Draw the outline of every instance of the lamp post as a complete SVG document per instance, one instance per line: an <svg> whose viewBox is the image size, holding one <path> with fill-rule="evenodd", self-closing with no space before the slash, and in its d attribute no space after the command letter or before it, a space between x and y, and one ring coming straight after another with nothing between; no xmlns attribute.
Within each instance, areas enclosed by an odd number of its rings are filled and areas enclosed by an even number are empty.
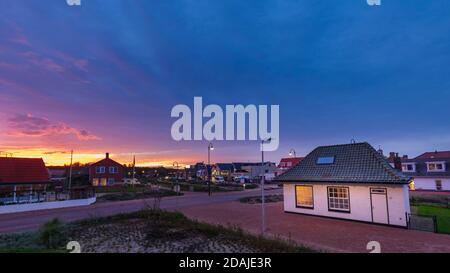
<svg viewBox="0 0 450 273"><path fill-rule="evenodd" d="M265 195L264 191L265 179L265 172L264 165L265 167L264 156L264 143L270 142L273 138L269 138L261 141L261 168L262 172L261 179L261 225L261 235L264 236L266 228L265 205Z"/></svg>
<svg viewBox="0 0 450 273"><path fill-rule="evenodd" d="M208 164L206 170L208 174L208 195L211 196L211 175L209 170L210 162L210 152L214 150L214 147L211 142L208 145Z"/></svg>
<svg viewBox="0 0 450 273"><path fill-rule="evenodd" d="M296 153L295 149L291 149L289 152L289 156L292 156L296 157Z"/></svg>

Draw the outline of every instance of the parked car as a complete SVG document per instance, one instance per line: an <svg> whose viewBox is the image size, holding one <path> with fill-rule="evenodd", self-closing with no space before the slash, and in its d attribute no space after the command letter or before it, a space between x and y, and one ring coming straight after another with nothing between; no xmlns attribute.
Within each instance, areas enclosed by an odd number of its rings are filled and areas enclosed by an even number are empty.
<svg viewBox="0 0 450 273"><path fill-rule="evenodd" d="M233 178L234 182L240 183L242 184L246 183L250 181L249 178L250 177L244 176L238 176Z"/></svg>
<svg viewBox="0 0 450 273"><path fill-rule="evenodd" d="M212 182L220 183L224 183L225 181L224 177L222 176L214 176L212 180L214 181Z"/></svg>

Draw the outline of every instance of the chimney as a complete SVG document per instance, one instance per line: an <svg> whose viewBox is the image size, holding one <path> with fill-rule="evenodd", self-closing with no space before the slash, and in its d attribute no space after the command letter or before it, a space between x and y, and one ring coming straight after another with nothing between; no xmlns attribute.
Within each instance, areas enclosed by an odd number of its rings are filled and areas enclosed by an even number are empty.
<svg viewBox="0 0 450 273"><path fill-rule="evenodd" d="M394 164L394 168L400 171L402 171L402 165L400 157L399 158L398 153L395 153L395 155L393 159Z"/></svg>
<svg viewBox="0 0 450 273"><path fill-rule="evenodd" d="M395 152L390 152L389 155L388 159L391 160L393 160L395 157Z"/></svg>
<svg viewBox="0 0 450 273"><path fill-rule="evenodd" d="M109 156L109 153L106 153L106 157L108 160Z"/></svg>

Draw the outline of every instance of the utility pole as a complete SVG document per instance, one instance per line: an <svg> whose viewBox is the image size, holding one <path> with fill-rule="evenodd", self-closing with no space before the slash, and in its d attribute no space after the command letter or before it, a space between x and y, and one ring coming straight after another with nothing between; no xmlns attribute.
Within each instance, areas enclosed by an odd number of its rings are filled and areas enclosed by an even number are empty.
<svg viewBox="0 0 450 273"><path fill-rule="evenodd" d="M211 142L208 145L208 164L206 170L208 174L208 195L211 196L211 179L210 166L210 152L215 149L214 148ZM211 170L212 172L212 169Z"/></svg>
<svg viewBox="0 0 450 273"><path fill-rule="evenodd" d="M133 155L133 167L132 171L133 169L132 178L132 184L134 189L135 185L135 155Z"/></svg>
<svg viewBox="0 0 450 273"><path fill-rule="evenodd" d="M72 177L72 172L73 156L73 150L71 150L70 168L69 169L69 183L68 187L69 191L69 196L71 195L71 191Z"/></svg>

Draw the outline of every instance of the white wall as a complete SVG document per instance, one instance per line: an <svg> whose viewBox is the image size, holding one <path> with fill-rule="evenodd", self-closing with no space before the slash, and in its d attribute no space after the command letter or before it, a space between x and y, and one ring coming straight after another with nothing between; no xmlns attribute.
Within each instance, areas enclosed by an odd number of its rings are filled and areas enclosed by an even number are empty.
<svg viewBox="0 0 450 273"><path fill-rule="evenodd" d="M90 205L96 202L96 197L85 199L78 199L62 201L43 202L37 203L29 203L12 205L8 205L0 206L0 214L14 213L21 212L41 210L61 208L71 207L84 206Z"/></svg>
<svg viewBox="0 0 450 273"><path fill-rule="evenodd" d="M414 185L416 190L436 190L436 186L435 181L437 180L441 180L442 182L442 190L446 191L450 191L450 178L438 178L440 177L433 178L419 177L415 177L414 180Z"/></svg>
<svg viewBox="0 0 450 273"><path fill-rule="evenodd" d="M374 185L338 184L296 183L286 183L283 188L284 194L284 210L287 212L292 212L315 215L339 218L362 221L372 222L372 216L370 194L370 187L374 187L387 188L387 192L389 215L389 224L401 226L406 226L406 213L410 213L409 198L409 193L407 185ZM330 211L328 209L327 186L340 186L349 187L350 201L350 213ZM313 185L314 209L296 208L295 189L295 185Z"/></svg>

